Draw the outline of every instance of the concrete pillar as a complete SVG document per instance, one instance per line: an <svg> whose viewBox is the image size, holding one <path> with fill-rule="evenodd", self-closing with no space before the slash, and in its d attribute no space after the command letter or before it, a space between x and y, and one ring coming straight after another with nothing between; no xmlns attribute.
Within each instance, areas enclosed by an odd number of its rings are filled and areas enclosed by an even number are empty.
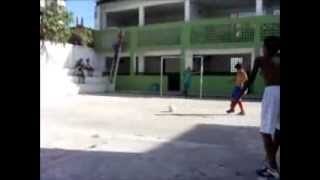
<svg viewBox="0 0 320 180"><path fill-rule="evenodd" d="M189 67L192 69L193 69L193 55L191 53L187 51L186 53L185 62L185 69Z"/></svg>
<svg viewBox="0 0 320 180"><path fill-rule="evenodd" d="M145 22L145 13L144 6L140 6L139 9L139 26L144 26Z"/></svg>
<svg viewBox="0 0 320 180"><path fill-rule="evenodd" d="M262 15L263 15L263 0L256 0L256 15L259 15L257 16Z"/></svg>
<svg viewBox="0 0 320 180"><path fill-rule="evenodd" d="M101 27L101 30L105 29L107 26L107 12L105 12L101 13L102 18L101 16L100 20L101 19L100 23Z"/></svg>
<svg viewBox="0 0 320 180"><path fill-rule="evenodd" d="M185 22L189 22L190 20L190 0L185 0L184 6L184 10L185 16L184 14L185 20Z"/></svg>
<svg viewBox="0 0 320 180"><path fill-rule="evenodd" d="M144 71L144 63L145 59L144 61L144 56L140 55L138 61L138 71L139 73L143 73Z"/></svg>
<svg viewBox="0 0 320 180"><path fill-rule="evenodd" d="M98 6L96 7L95 18L95 28L99 30L100 28L101 15L100 11L100 7Z"/></svg>

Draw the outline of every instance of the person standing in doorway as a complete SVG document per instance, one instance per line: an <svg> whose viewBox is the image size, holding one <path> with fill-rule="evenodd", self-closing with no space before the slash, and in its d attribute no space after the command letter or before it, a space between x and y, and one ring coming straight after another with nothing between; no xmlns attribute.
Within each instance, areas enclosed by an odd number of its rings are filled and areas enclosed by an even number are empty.
<svg viewBox="0 0 320 180"><path fill-rule="evenodd" d="M238 115L245 115L245 113L242 102L241 97L241 93L244 86L244 84L248 79L247 73L245 71L242 65L242 64L239 63L235 65L235 69L237 70L235 80L235 86L232 92L230 109L226 112L228 113L232 113L236 110L234 110L237 104L239 105L241 111L240 112Z"/></svg>
<svg viewBox="0 0 320 180"><path fill-rule="evenodd" d="M266 162L262 168L257 170L257 174L262 177L267 177L280 178L280 174L276 159L276 155L278 150L280 146L280 38L276 36L270 36L265 38L263 48L263 57L257 57L254 63L254 67L251 75L248 82L243 89L242 95L246 89L252 85L259 69L265 83L266 87L265 87L263 96L261 114L261 118L260 133L262 137L263 142L266 155Z"/></svg>
<svg viewBox="0 0 320 180"><path fill-rule="evenodd" d="M192 72L190 67L188 67L183 73L183 84L184 86L183 93L186 98L188 95L188 91L192 83Z"/></svg>

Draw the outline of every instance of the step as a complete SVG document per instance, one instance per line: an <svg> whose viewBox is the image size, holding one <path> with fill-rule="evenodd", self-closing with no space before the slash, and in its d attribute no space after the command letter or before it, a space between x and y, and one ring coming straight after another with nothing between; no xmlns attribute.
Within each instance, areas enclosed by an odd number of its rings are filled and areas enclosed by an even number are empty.
<svg viewBox="0 0 320 180"><path fill-rule="evenodd" d="M103 76L103 72L101 71L94 71L93 74L94 77L102 77ZM72 69L68 69L66 70L67 74L67 75L72 76L74 76L74 71L76 70ZM88 76L87 71L85 71L85 76Z"/></svg>
<svg viewBox="0 0 320 180"><path fill-rule="evenodd" d="M108 78L106 77L85 77L85 84L101 84L108 85L109 83ZM78 84L79 80L79 77L75 76L71 76L71 78L72 82Z"/></svg>
<svg viewBox="0 0 320 180"><path fill-rule="evenodd" d="M106 92L108 88L106 84L78 84L79 88L79 93L102 93Z"/></svg>

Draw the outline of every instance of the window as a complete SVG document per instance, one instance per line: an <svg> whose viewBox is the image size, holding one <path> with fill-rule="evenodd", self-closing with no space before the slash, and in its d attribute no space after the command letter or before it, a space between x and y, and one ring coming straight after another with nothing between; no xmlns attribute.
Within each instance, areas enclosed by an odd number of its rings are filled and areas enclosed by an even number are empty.
<svg viewBox="0 0 320 180"><path fill-rule="evenodd" d="M201 68L201 59L198 55L198 57L193 57L193 67L192 71L196 74L200 74Z"/></svg>
<svg viewBox="0 0 320 180"><path fill-rule="evenodd" d="M139 63L140 59L137 57L136 56L135 65L135 73L137 76L140 72L139 71L140 66L139 68Z"/></svg>
<svg viewBox="0 0 320 180"><path fill-rule="evenodd" d="M180 62L179 58L171 58L167 59L164 59L164 73L167 74L176 74L180 72Z"/></svg>
<svg viewBox="0 0 320 180"><path fill-rule="evenodd" d="M158 75L160 74L161 57L159 56L151 56L149 57L145 57L144 66L144 74L154 75Z"/></svg>
<svg viewBox="0 0 320 180"><path fill-rule="evenodd" d="M121 58L120 59L120 60L118 68L118 75L129 75L130 73L130 58L128 57L123 57ZM112 64L112 60L114 59L110 57L106 57L105 60L106 60L105 67L106 71L105 72L109 75L111 70Z"/></svg>
<svg viewBox="0 0 320 180"><path fill-rule="evenodd" d="M235 67L235 65L239 63L242 64L243 64L243 58L241 57L231 57L230 62L231 60L230 65L230 72L233 73L237 72L237 71Z"/></svg>
<svg viewBox="0 0 320 180"><path fill-rule="evenodd" d="M130 10L115 12L110 12L106 14L106 19L107 27L120 27L137 26L139 23L139 14L138 9L132 9L134 10Z"/></svg>
<svg viewBox="0 0 320 180"><path fill-rule="evenodd" d="M130 58L128 57L124 57L120 59L118 70L118 74L121 75L129 75L130 73Z"/></svg>
<svg viewBox="0 0 320 180"><path fill-rule="evenodd" d="M227 54L225 55L202 55L203 57L203 70L204 75L230 75L234 73L235 72L234 67L238 62L241 62L246 70L250 70L251 64L251 54ZM193 60L193 71L199 73L200 71L201 66L201 62L200 58L194 57Z"/></svg>
<svg viewBox="0 0 320 180"><path fill-rule="evenodd" d="M172 3L164 5L149 6L145 8L145 24L151 24L164 23L171 22L184 21L184 3Z"/></svg>

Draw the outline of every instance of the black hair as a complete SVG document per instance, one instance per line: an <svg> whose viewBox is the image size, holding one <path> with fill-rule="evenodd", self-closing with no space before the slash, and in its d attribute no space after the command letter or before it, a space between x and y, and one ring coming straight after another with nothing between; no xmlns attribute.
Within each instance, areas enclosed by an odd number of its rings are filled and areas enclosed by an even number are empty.
<svg viewBox="0 0 320 180"><path fill-rule="evenodd" d="M268 56L272 57L276 55L280 49L280 37L276 36L269 36L264 39L264 46L266 49L268 53Z"/></svg>
<svg viewBox="0 0 320 180"><path fill-rule="evenodd" d="M237 70L242 68L242 64L241 63L237 63L235 66L235 70L236 68Z"/></svg>

